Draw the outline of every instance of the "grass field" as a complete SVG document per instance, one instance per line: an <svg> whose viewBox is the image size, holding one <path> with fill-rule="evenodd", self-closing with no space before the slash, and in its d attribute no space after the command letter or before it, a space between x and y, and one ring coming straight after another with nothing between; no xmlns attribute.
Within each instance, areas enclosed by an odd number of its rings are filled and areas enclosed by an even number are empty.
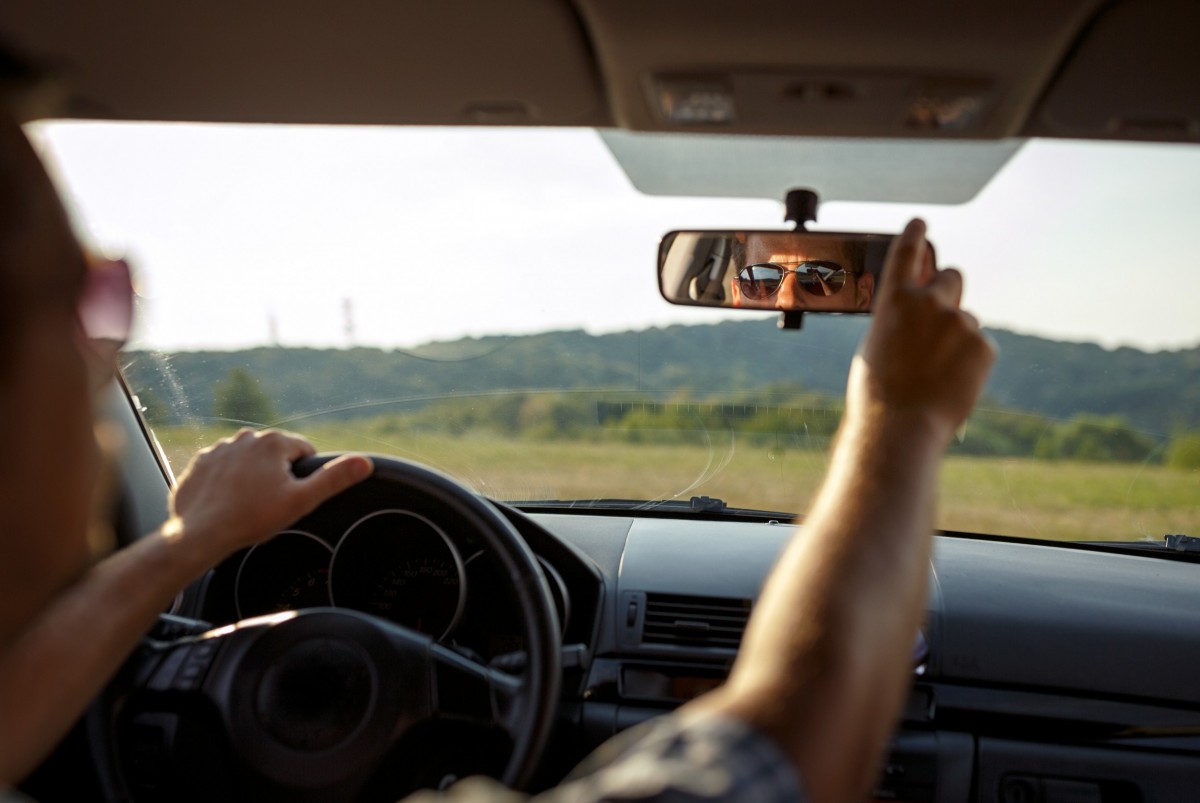
<svg viewBox="0 0 1200 803"><path fill-rule="evenodd" d="M421 462L447 472L478 491L500 499L569 499L603 497L666 499L706 495L722 498L733 506L801 512L807 508L827 464L824 452L721 442L709 444L646 444L615 440L548 441L501 437L491 434L452 436L408 431L376 421L322 424L302 431L321 451L352 450L392 455ZM949 457L941 481L939 526L948 529L1057 540L1133 540L1173 533L1200 535L1200 473L1138 463L1088 463L1015 458ZM231 432L224 428L164 427L156 432L177 474L194 451Z"/></svg>

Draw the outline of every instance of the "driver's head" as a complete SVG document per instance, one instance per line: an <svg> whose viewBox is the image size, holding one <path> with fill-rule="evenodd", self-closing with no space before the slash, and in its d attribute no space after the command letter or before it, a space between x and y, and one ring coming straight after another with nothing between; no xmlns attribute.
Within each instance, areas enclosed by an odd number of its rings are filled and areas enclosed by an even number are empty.
<svg viewBox="0 0 1200 803"><path fill-rule="evenodd" d="M875 277L864 270L866 250L864 245L828 237L806 237L787 232L750 234L735 238L731 251L734 274L731 284L732 304L738 307L754 307L764 309L862 311L870 309L875 287Z"/></svg>
<svg viewBox="0 0 1200 803"><path fill-rule="evenodd" d="M0 522L0 587L4 587L4 601L0 609L0 646L13 637L30 617L87 565L91 555L87 538L94 489L100 463L93 425L91 376L103 369L91 362L77 309L89 274L86 261L51 182L21 129L0 105L0 442L7 452L0 462Z"/></svg>

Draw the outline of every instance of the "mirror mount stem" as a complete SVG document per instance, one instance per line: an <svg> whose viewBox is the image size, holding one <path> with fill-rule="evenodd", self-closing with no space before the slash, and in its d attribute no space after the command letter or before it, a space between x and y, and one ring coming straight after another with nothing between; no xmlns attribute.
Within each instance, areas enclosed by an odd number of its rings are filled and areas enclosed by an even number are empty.
<svg viewBox="0 0 1200 803"><path fill-rule="evenodd" d="M785 199L785 222L794 222L796 231L807 231L806 224L817 220L817 211L819 203L819 197L815 191L808 189L793 189L788 192Z"/></svg>
<svg viewBox="0 0 1200 803"><path fill-rule="evenodd" d="M781 314L778 324L778 328L786 330L798 330L802 329L803 323L803 311L799 310L784 310Z"/></svg>
<svg viewBox="0 0 1200 803"><path fill-rule="evenodd" d="M785 198L785 222L794 222L796 231L807 231L807 223L816 221L819 198L815 191L808 189L793 189L788 192ZM791 330L801 330L803 323L803 311L797 310L787 310L782 313L778 324L780 329Z"/></svg>

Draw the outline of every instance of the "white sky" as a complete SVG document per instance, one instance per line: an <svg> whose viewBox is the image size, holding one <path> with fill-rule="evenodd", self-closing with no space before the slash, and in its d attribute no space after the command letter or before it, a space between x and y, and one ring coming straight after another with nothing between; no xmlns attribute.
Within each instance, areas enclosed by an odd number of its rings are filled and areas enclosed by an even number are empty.
<svg viewBox="0 0 1200 803"><path fill-rule="evenodd" d="M782 228L780 203L766 200L650 198L635 192L595 133L581 130L350 129L269 126L249 127L70 123L32 128L66 191L84 239L133 260L142 296L138 345L167 349L238 348L270 342L273 334L284 345L345 346L344 302L353 306L354 344L390 347L475 335L577 328L603 332L746 315L670 306L659 297L654 276L658 240L666 230L681 228ZM958 207L832 203L821 206L819 228L895 232L915 213L926 217L942 263L960 266L967 272L966 304L986 323L1054 337L1159 349L1200 344L1200 264L1193 231L1200 214L1200 147L1030 142L972 203Z"/></svg>

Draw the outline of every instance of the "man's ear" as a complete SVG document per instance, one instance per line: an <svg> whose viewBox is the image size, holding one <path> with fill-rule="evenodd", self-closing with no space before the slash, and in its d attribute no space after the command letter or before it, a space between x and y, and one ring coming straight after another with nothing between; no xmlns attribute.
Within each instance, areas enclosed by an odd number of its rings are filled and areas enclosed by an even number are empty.
<svg viewBox="0 0 1200 803"><path fill-rule="evenodd" d="M870 309L873 301L875 286L875 276L870 273L865 273L857 278L857 309L866 311Z"/></svg>
<svg viewBox="0 0 1200 803"><path fill-rule="evenodd" d="M734 307L742 307L742 299L738 282L736 277L730 281L730 295L731 305Z"/></svg>

